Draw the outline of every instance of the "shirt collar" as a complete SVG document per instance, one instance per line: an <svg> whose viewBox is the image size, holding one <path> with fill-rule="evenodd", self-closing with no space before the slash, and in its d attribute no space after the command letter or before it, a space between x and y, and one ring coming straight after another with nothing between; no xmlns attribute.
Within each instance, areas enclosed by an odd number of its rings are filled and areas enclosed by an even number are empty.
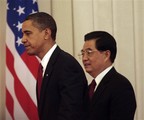
<svg viewBox="0 0 144 120"><path fill-rule="evenodd" d="M95 87L97 87L105 75L112 69L113 65L110 66L100 73L95 79L97 86Z"/></svg>
<svg viewBox="0 0 144 120"><path fill-rule="evenodd" d="M58 44L54 44L51 49L47 52L41 61L42 62L40 62L43 67L43 76L45 71L45 70L51 56L55 49L56 49L57 45Z"/></svg>

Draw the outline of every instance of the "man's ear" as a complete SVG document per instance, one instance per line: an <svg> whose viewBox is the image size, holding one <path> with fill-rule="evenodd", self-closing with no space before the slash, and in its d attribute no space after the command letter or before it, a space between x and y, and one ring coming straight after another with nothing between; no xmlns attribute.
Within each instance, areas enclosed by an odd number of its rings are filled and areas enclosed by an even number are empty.
<svg viewBox="0 0 144 120"><path fill-rule="evenodd" d="M102 52L104 52L104 57L105 61L109 60L110 58L111 52L108 50Z"/></svg>
<svg viewBox="0 0 144 120"><path fill-rule="evenodd" d="M45 29L45 34L44 38L45 40L50 38L48 37L51 37L51 30L48 28Z"/></svg>

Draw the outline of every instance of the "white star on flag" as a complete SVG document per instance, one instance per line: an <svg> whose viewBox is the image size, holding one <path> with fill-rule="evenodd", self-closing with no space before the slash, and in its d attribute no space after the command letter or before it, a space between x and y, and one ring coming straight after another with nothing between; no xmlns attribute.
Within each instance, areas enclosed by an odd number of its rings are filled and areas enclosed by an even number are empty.
<svg viewBox="0 0 144 120"><path fill-rule="evenodd" d="M19 13L19 17L21 14L25 14L24 11L25 7L22 8L20 5L19 8L17 11Z"/></svg>
<svg viewBox="0 0 144 120"><path fill-rule="evenodd" d="M33 4L36 3L36 0L33 0Z"/></svg>
<svg viewBox="0 0 144 120"><path fill-rule="evenodd" d="M18 40L16 42L18 45L19 46L23 43L21 41L22 39L18 37Z"/></svg>
<svg viewBox="0 0 144 120"><path fill-rule="evenodd" d="M18 25L16 26L18 29L18 31L20 31L22 27L22 22L21 24L18 20Z"/></svg>
<svg viewBox="0 0 144 120"><path fill-rule="evenodd" d="M32 14L37 12L38 11L34 11L32 8Z"/></svg>
<svg viewBox="0 0 144 120"><path fill-rule="evenodd" d="M6 5L7 10L9 10L9 3L7 3L7 7Z"/></svg>

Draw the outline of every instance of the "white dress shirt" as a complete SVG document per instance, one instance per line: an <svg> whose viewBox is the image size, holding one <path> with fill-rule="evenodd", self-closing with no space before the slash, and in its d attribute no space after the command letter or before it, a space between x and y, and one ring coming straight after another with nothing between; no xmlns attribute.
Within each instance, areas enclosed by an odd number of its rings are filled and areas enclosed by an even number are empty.
<svg viewBox="0 0 144 120"><path fill-rule="evenodd" d="M45 55L42 59L41 62L40 62L43 67L43 77L46 69L46 67L52 54L56 48L57 46L57 44L53 45L53 46Z"/></svg>
<svg viewBox="0 0 144 120"><path fill-rule="evenodd" d="M103 71L95 78L94 78L96 82L96 83L95 92L99 84L105 75L112 69L113 65L110 66Z"/></svg>

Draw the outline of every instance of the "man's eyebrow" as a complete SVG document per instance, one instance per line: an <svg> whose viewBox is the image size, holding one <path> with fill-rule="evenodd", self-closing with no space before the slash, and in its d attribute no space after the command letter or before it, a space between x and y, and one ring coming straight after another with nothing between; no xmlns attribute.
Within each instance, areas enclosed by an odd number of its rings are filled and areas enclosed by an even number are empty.
<svg viewBox="0 0 144 120"><path fill-rule="evenodd" d="M92 50L92 48L87 48L84 50Z"/></svg>
<svg viewBox="0 0 144 120"><path fill-rule="evenodd" d="M90 48L86 48L85 50L83 49L80 51L82 52L86 50L93 50Z"/></svg>
<svg viewBox="0 0 144 120"><path fill-rule="evenodd" d="M25 30L25 31L22 32L24 33L32 32L29 30Z"/></svg>

